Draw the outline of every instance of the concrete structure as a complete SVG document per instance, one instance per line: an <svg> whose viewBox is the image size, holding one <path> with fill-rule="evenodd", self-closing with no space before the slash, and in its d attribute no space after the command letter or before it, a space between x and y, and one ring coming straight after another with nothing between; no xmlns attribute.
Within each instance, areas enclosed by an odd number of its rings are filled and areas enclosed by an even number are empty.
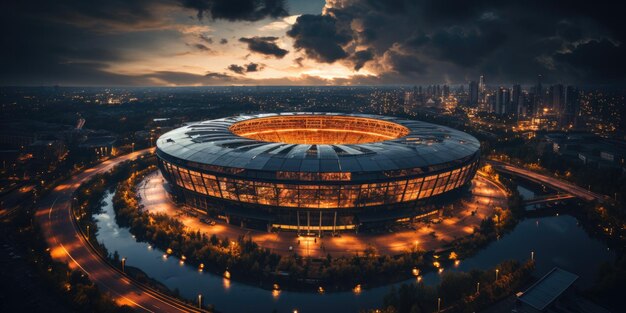
<svg viewBox="0 0 626 313"><path fill-rule="evenodd" d="M518 293L519 311L522 312L547 312L550 307L561 297L566 293L578 278L578 276L574 274L558 268L554 268L538 281L522 293Z"/></svg>
<svg viewBox="0 0 626 313"><path fill-rule="evenodd" d="M542 312L551 313L610 313L609 311L600 306L585 299L575 292L574 284L578 280L578 276L574 274L557 267L552 270L525 291L518 293L516 306L511 312L528 313L538 313Z"/></svg>

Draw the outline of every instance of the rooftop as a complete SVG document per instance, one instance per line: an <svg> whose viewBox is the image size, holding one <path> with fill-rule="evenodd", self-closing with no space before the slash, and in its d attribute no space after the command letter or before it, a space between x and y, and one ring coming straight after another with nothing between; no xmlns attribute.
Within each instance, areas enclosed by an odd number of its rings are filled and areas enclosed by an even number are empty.
<svg viewBox="0 0 626 313"><path fill-rule="evenodd" d="M578 279L578 276L562 269L556 267L525 291L522 295L518 297L518 300L528 305L537 310L542 311L550 305Z"/></svg>
<svg viewBox="0 0 626 313"><path fill-rule="evenodd" d="M157 140L158 154L162 157L171 157L201 164L266 171L334 172L363 172L396 170L425 167L473 158L479 150L480 142L469 134L447 127L426 122L374 115L307 112L271 114L244 115L193 123L166 133Z"/></svg>

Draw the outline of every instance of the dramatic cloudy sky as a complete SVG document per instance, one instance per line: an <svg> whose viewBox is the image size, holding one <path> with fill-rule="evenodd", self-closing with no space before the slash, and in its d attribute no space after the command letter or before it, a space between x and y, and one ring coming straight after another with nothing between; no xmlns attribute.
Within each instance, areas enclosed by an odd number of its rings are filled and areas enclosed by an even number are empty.
<svg viewBox="0 0 626 313"><path fill-rule="evenodd" d="M195 0L7 0L0 3L0 21L3 31L0 48L0 85L90 85L94 86L213 85L253 85L390 84L465 83L484 73L490 83L531 83L542 73L545 82L579 83L597 85L622 85L626 80L626 29L623 25L623 11L612 1L508 0L326 0Z"/></svg>

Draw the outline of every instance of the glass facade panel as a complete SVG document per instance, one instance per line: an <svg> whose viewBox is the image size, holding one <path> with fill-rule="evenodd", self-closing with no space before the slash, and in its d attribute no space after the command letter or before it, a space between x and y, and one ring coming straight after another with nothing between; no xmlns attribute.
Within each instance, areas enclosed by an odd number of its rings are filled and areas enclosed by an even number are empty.
<svg viewBox="0 0 626 313"><path fill-rule="evenodd" d="M388 183L380 183L376 184L362 184L360 193L359 202L366 206L371 206L380 205L384 203L385 195Z"/></svg>
<svg viewBox="0 0 626 313"><path fill-rule="evenodd" d="M411 179L407 182L406 190L403 199L403 201L412 201L417 199L421 188L422 183L424 179L420 177L421 178L417 178Z"/></svg>
<svg viewBox="0 0 626 313"><path fill-rule="evenodd" d="M426 198L431 196L436 181L437 175L433 175L425 178L424 181L422 188L419 194L419 199L421 199Z"/></svg>
<svg viewBox="0 0 626 313"><path fill-rule="evenodd" d="M319 208L319 186L315 185L300 185L296 187L299 189L299 207L308 208Z"/></svg>
<svg viewBox="0 0 626 313"><path fill-rule="evenodd" d="M206 174L203 173L202 175L204 183L207 189L207 192L209 196L217 197L221 198L222 197L216 177L214 175Z"/></svg>
<svg viewBox="0 0 626 313"><path fill-rule="evenodd" d="M297 185L283 184L277 184L278 202L278 206L293 207L298 207L298 192Z"/></svg>
<svg viewBox="0 0 626 313"><path fill-rule="evenodd" d="M339 198L340 192L340 186L320 186L319 195L320 193L319 202L319 208L334 208L338 207Z"/></svg>
<svg viewBox="0 0 626 313"><path fill-rule="evenodd" d="M268 205L273 205L273 206L277 205L276 189L275 185L271 183L261 182L256 182L255 187L257 196L257 200L259 204Z"/></svg>
<svg viewBox="0 0 626 313"><path fill-rule="evenodd" d="M237 183L237 190L239 197L240 201L250 203L257 203L257 197L253 181L248 181L238 180Z"/></svg>
<svg viewBox="0 0 626 313"><path fill-rule="evenodd" d="M437 195L443 193L445 186L448 181L450 174L451 173L447 172L438 175L437 182L434 189L433 190L433 194L432 192L431 196Z"/></svg>
<svg viewBox="0 0 626 313"><path fill-rule="evenodd" d="M222 196L226 199L239 201L237 194L236 185L235 180L233 179L220 177L219 180L219 184Z"/></svg>
<svg viewBox="0 0 626 313"><path fill-rule="evenodd" d="M189 190L195 191L191 178L187 169L181 168L179 166L178 171L179 172L184 188L185 188Z"/></svg>
<svg viewBox="0 0 626 313"><path fill-rule="evenodd" d="M196 192L203 194L208 194L203 181L202 177L200 173L195 171L189 171L189 173L192 179L192 182L195 188Z"/></svg>
<svg viewBox="0 0 626 313"><path fill-rule="evenodd" d="M435 175L395 181L378 183L341 185L287 184L278 184L267 182L220 177L187 169L162 161L161 166L164 176L180 187L204 195L231 200L264 205L307 208L347 208L397 203L418 200L441 194L465 184L475 172L478 161L453 170Z"/></svg>
<svg viewBox="0 0 626 313"><path fill-rule="evenodd" d="M402 202L403 200L403 196L407 182L406 180L399 180L401 181L397 181L389 182L388 185L387 191L385 197L385 203L395 203Z"/></svg>
<svg viewBox="0 0 626 313"><path fill-rule="evenodd" d="M339 207L346 208L362 205L358 203L359 196L360 192L360 185L346 185L341 187L340 196L340 203Z"/></svg>
<svg viewBox="0 0 626 313"><path fill-rule="evenodd" d="M448 183L446 185L445 190L446 192L454 188L458 181L459 177L460 169L457 169L451 172Z"/></svg>

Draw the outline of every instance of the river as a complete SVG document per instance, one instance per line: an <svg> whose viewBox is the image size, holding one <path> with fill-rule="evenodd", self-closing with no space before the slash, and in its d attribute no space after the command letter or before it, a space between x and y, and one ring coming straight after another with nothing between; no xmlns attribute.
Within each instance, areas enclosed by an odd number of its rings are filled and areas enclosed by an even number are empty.
<svg viewBox="0 0 626 313"><path fill-rule="evenodd" d="M344 292L321 294L285 291L275 294L270 291L232 280L228 281L217 275L199 271L194 266L180 265L179 260L173 257L163 258L164 252L153 248L147 243L137 242L126 228L120 228L115 222L112 204L113 193L109 192L104 197L103 212L94 216L98 225L97 239L105 245L110 252L117 251L121 257L127 257L126 265L141 268L149 276L161 282L171 289L178 289L183 296L195 300L198 294L202 294L204 303L213 304L220 312L290 312L296 309L300 312L357 312L362 309L379 307L385 294L389 291L391 285L364 290L359 294ZM591 285L597 266L604 261L614 260L615 254L607 248L606 244L588 235L573 216L565 214L551 216L524 219L511 231L470 258L461 261L459 265L445 270L463 271L490 268L505 260L512 259L524 261L530 258L531 251L535 252L536 267L535 274L541 276L556 266L575 273L580 276L578 284L583 287ZM439 274L431 272L424 275L423 280L426 284L436 284L439 280ZM526 196L533 196L532 187L519 191ZM413 278L404 282L414 282Z"/></svg>

